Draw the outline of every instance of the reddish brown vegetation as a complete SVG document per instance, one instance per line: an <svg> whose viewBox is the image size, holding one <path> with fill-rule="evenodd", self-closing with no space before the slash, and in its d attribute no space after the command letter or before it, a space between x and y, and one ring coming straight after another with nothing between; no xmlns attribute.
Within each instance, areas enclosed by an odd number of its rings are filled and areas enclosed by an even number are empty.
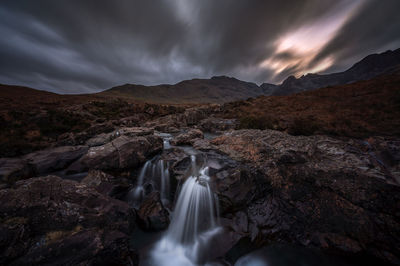
<svg viewBox="0 0 400 266"><path fill-rule="evenodd" d="M378 77L374 79L341 86L328 87L287 96L273 96L267 97L263 96L253 99L225 104L223 108L223 116L227 118L239 118L241 128L254 128L263 129L268 128L286 131L293 135L327 134L332 135L358 137L366 137L374 135L389 136L400 136L400 71L394 74Z"/></svg>
<svg viewBox="0 0 400 266"><path fill-rule="evenodd" d="M50 146L55 145L61 136L66 133L78 133L87 130L96 125L103 124L108 123L109 125L104 126L104 130L112 129L114 125L118 125L120 119L126 117L137 116L134 120L138 123L143 123L147 120L156 117L185 110L182 108L173 106L157 105L124 101L116 97L104 97L97 95L63 95L17 86L0 85L0 157L10 157L19 155Z"/></svg>

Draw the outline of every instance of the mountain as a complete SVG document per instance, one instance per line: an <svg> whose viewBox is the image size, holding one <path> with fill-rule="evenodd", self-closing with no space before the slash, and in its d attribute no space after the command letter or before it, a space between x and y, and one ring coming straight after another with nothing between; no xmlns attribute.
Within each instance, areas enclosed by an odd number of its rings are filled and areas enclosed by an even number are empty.
<svg viewBox="0 0 400 266"><path fill-rule="evenodd" d="M210 79L195 79L182 81L173 85L161 85L149 86L130 84L114 87L108 90L98 93L98 95L112 97L128 98L133 98L136 100L157 103L218 103L246 99L250 97L256 97L264 94L263 89L253 83L242 81L234 78L223 76L217 76Z"/></svg>
<svg viewBox="0 0 400 266"><path fill-rule="evenodd" d="M283 83L275 87L269 86L272 84L265 83L261 85L262 89L264 87L270 88L271 93L266 95L287 95L304 91L330 86L349 84L358 81L370 79L384 73L389 73L400 66L400 48L393 51L390 50L380 54L375 54L369 55L357 63L347 70L343 72L322 75L316 74L308 74L298 78L291 76L286 79Z"/></svg>
<svg viewBox="0 0 400 266"><path fill-rule="evenodd" d="M400 68L388 74L383 74L371 79L342 85L331 86L284 96L261 96L257 98L227 103L222 106L222 113L224 118L231 119L236 118L240 123L240 128L272 129L289 132L294 135L304 135L323 134L361 138L365 138L373 136L400 136Z"/></svg>
<svg viewBox="0 0 400 266"><path fill-rule="evenodd" d="M272 84L268 83L264 83L259 86L262 88L264 96L265 95L271 95L275 90L279 88L279 85Z"/></svg>

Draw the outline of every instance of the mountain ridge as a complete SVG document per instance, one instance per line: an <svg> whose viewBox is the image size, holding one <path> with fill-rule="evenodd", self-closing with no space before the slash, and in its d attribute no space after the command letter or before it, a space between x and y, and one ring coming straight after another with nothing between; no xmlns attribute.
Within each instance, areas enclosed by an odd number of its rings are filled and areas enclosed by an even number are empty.
<svg viewBox="0 0 400 266"><path fill-rule="evenodd" d="M373 78L381 74L390 73L398 67L400 66L400 48L395 50L391 50L381 53L370 54L354 64L348 69L342 72L338 72L329 74L318 74L312 73L296 78L294 76L290 76L283 81L282 84L276 86L269 95L288 95L299 92L331 86L342 85ZM267 86L268 83L264 83L260 86Z"/></svg>
<svg viewBox="0 0 400 266"><path fill-rule="evenodd" d="M149 101L156 103L214 103L227 102L237 100L246 99L250 97L256 97L264 94L264 90L256 84L251 82L242 81L233 77L221 76L215 76L208 79L199 79L199 78L181 81L173 85L165 84L149 86L133 84L127 84L114 87L99 93L97 95L108 96L114 96L125 98L135 98L136 100Z"/></svg>

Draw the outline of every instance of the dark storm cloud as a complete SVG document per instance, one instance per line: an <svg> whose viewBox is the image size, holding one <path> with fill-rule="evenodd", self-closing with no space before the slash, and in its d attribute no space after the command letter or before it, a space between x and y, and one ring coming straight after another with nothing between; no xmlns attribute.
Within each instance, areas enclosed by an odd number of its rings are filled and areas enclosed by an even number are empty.
<svg viewBox="0 0 400 266"><path fill-rule="evenodd" d="M354 0L326 1L317 0L297 1L282 0L278 1L255 0L251 1L211 0L194 1L178 0L128 1L93 1L53 1L49 0L25 1L10 1L1 1L0 8L0 83L18 84L65 93L93 92L124 83L156 84L177 82L183 79L216 75L227 75L254 82L280 81L288 75L316 69L341 70L351 64L349 58L357 59L370 53L399 46L399 20L396 12L400 6L397 0L373 1ZM323 42L326 37L318 26L329 27L346 16L350 16L327 43ZM309 38L304 38L303 34L311 34L320 45L307 50ZM286 50L278 50L290 40L296 44ZM355 12L347 12L353 8Z"/></svg>
<svg viewBox="0 0 400 266"><path fill-rule="evenodd" d="M396 0L391 0L377 1L367 1L341 29L335 37L318 55L314 60L317 61L330 55L335 56L337 63L326 71L340 71L350 66L364 57L369 54L378 52L382 52L389 49L395 49L400 47L400 18L399 14L400 6L400 1Z"/></svg>

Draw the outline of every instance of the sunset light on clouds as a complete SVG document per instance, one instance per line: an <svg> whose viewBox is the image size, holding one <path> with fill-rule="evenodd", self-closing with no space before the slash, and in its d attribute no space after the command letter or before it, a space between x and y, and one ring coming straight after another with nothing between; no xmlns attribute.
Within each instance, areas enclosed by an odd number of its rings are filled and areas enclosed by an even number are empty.
<svg viewBox="0 0 400 266"><path fill-rule="evenodd" d="M273 70L272 80L281 72L287 70L291 70L292 74L297 77L308 73L317 73L325 70L334 64L335 60L334 56L328 56L316 62L312 62L318 53L333 39L340 29L362 5L364 1L355 1L350 5L345 8L341 7L335 9L319 19L307 24L296 27L278 38L274 45L275 49L274 53L260 64L260 67ZM279 82L283 80L275 80L275 82Z"/></svg>
<svg viewBox="0 0 400 266"><path fill-rule="evenodd" d="M397 0L340 0L270 1L192 0L118 1L117 5L109 1L72 1L58 2L48 0L30 1L18 1L4 0L0 6L0 35L9 37L0 39L0 83L27 85L42 89L66 93L95 92L123 83L151 85L162 84L173 84L185 79L202 78L224 75L260 84L264 82L279 83L291 75L299 76L312 72L330 73L347 69L355 62L370 54L398 48L400 44L400 26Z"/></svg>

